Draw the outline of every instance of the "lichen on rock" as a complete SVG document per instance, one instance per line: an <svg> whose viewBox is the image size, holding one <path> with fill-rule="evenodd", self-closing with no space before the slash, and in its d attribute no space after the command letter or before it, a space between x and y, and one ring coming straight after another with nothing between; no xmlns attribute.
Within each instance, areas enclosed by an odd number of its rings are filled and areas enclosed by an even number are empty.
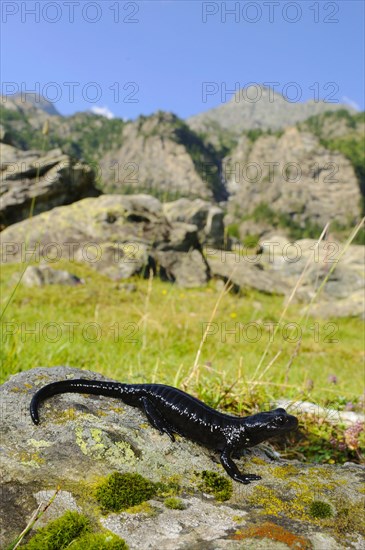
<svg viewBox="0 0 365 550"><path fill-rule="evenodd" d="M230 549L247 548L290 548L290 539L315 550L350 548L361 548L365 542L365 521L362 513L364 468L360 466L314 465L268 457L263 448L256 448L239 463L240 470L261 475L263 480L244 485L231 481L210 451L182 437L174 443L166 436L149 426L142 412L111 398L73 394L59 395L45 401L40 408L40 425L34 426L29 415L29 403L34 392L44 384L68 378L106 379L97 373L64 367L33 369L16 375L0 387L2 410L1 437L1 459L3 479L0 515L3 521L0 537L0 545L5 548L23 529L41 502L46 503L59 486L59 492L38 526L43 526L69 511L86 516L95 531L106 528L125 541L130 549L146 550L152 548L174 549L209 547ZM119 510L110 512L98 502L96 491L111 475L115 479L145 479L147 486L155 489L144 494L142 499L128 500ZM179 498L178 504L166 505L166 499ZM210 494L201 482L212 481ZM258 525L267 525L267 530L257 529Z"/></svg>

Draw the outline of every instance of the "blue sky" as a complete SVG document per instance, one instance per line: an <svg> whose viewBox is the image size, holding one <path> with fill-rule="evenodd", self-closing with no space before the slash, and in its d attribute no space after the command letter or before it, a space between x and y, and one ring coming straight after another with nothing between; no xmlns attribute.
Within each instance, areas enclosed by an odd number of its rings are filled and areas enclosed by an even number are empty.
<svg viewBox="0 0 365 550"><path fill-rule="evenodd" d="M243 87L249 83L275 82L275 90L287 93L292 100L297 97L302 101L319 97L352 103L364 111L364 5L362 1L264 1L158 1L150 0L145 2L117 1L10 1L2 0L2 92L40 90L50 100L55 99L56 108L64 115L93 108L108 110L117 117L133 118L141 114L149 114L159 109L172 111L184 118L209 109L228 99L236 86Z"/></svg>

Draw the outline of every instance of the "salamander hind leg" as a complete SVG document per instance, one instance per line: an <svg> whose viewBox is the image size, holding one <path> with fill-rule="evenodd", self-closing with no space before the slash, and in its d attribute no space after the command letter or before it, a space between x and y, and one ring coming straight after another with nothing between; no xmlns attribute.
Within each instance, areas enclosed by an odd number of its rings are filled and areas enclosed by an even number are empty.
<svg viewBox="0 0 365 550"><path fill-rule="evenodd" d="M222 452L220 456L220 460L222 465L230 477L236 481L244 484L248 484L252 481L261 479L261 477L253 474L249 474L241 473L236 465L233 461L231 457L232 449L226 447Z"/></svg>
<svg viewBox="0 0 365 550"><path fill-rule="evenodd" d="M165 420L161 414L156 408L151 401L151 400L146 397L142 397L140 400L142 410L143 410L150 424L155 428L159 430L161 434L166 433L170 438L175 443L175 438L172 432L171 427Z"/></svg>

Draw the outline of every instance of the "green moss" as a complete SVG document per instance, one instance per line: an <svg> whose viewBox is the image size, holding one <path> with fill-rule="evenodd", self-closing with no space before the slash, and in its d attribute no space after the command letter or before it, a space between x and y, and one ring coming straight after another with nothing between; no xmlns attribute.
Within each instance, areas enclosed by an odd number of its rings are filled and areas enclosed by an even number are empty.
<svg viewBox="0 0 365 550"><path fill-rule="evenodd" d="M99 486L96 491L96 498L104 512L111 511L116 512L141 503L153 497L157 491L156 485L139 474L129 473L123 473L115 472L106 478Z"/></svg>
<svg viewBox="0 0 365 550"><path fill-rule="evenodd" d="M328 518L333 516L333 512L332 508L328 503L321 501L316 500L316 501L311 502L309 510L310 516L317 519L321 519Z"/></svg>
<svg viewBox="0 0 365 550"><path fill-rule="evenodd" d="M242 242L245 248L256 248L260 240L260 236L257 234L248 234L243 238Z"/></svg>
<svg viewBox="0 0 365 550"><path fill-rule="evenodd" d="M164 502L165 506L170 509L181 510L187 509L186 508L186 506L181 499L172 497L168 498L166 498Z"/></svg>
<svg viewBox="0 0 365 550"><path fill-rule="evenodd" d="M228 500L232 495L232 484L231 480L212 471L205 470L201 473L202 481L200 488L206 492L214 495L215 499L219 501L224 501Z"/></svg>
<svg viewBox="0 0 365 550"><path fill-rule="evenodd" d="M128 550L128 547L124 540L111 533L107 532L108 533L90 533L76 540L71 546L72 550Z"/></svg>
<svg viewBox="0 0 365 550"><path fill-rule="evenodd" d="M27 550L61 550L67 547L82 534L86 534L90 529L90 524L88 518L75 512L67 511L63 516L49 523L46 527L40 528L27 544L21 547Z"/></svg>
<svg viewBox="0 0 365 550"><path fill-rule="evenodd" d="M158 482L156 485L158 492L158 496L165 497L170 497L179 495L181 493L180 476L174 475L166 479L162 479L162 481Z"/></svg>
<svg viewBox="0 0 365 550"><path fill-rule="evenodd" d="M125 512L131 514L143 514L148 516L151 517L155 516L157 513L157 508L152 506L147 502L143 502L141 503L126 509Z"/></svg>

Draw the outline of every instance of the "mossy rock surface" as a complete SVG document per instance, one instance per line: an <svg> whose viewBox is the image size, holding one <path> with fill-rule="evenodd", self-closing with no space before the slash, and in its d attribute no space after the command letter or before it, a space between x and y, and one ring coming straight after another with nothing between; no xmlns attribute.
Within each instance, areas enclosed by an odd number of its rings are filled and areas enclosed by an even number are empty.
<svg viewBox="0 0 365 550"><path fill-rule="evenodd" d="M30 399L36 390L47 383L68 378L104 379L99 374L65 367L31 369L13 377L0 388L2 411L1 433L3 482L0 515L3 521L0 546L5 548L24 528L40 502L48 502L59 485L61 489L37 526L42 527L69 511L87 516L92 533L106 529L125 541L130 549L165 548L230 548L292 548L290 541L297 541L301 548L325 549L360 548L365 545L365 525L362 506L364 495L363 486L365 471L361 466L313 465L294 461L274 460L266 455L263 448L256 448L236 462L242 471L260 474L263 480L246 485L230 481L213 453L183 438L177 438L175 444L149 426L143 413L111 398L73 394L55 396L40 407L40 425L33 425L29 415ZM131 479L138 474L145 479L148 487L156 487L156 492L146 492L141 503L131 501L128 508L110 512L104 509L96 497L97 488L116 473ZM202 486L203 471L212 472L208 477L219 481L218 475L232 484L232 492L225 492L225 502ZM179 498L179 506L166 506L166 498ZM267 524L266 531L258 528Z"/></svg>

